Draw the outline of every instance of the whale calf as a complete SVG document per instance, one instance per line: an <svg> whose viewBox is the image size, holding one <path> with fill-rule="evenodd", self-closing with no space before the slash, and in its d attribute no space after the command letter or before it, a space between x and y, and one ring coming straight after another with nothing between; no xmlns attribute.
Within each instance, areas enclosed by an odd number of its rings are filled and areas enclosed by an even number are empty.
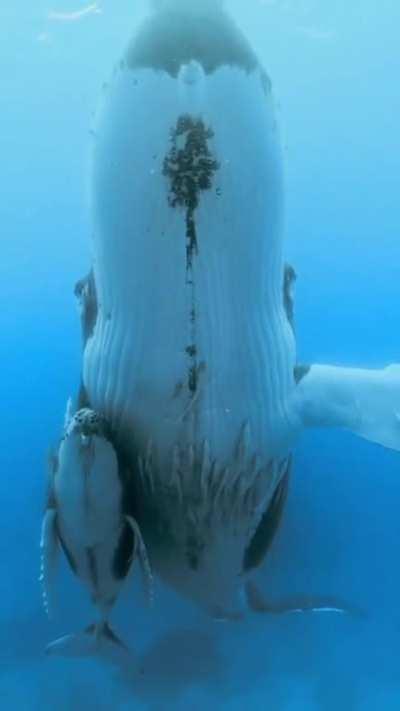
<svg viewBox="0 0 400 711"><path fill-rule="evenodd" d="M82 409L71 417L67 414L65 431L52 469L48 500L42 526L41 548L42 552L41 580L43 584L43 598L46 610L50 613L53 606L53 581L59 548L63 549L72 570L89 590L99 618L82 633L67 635L50 644L46 650L48 654L86 655L115 648L120 652L126 648L109 626L109 616L134 560L138 558L150 600L152 595L152 574L139 527L130 512L125 492L127 475L120 463L110 437L109 427L103 417L88 409Z"/></svg>
<svg viewBox="0 0 400 711"><path fill-rule="evenodd" d="M251 583L251 572L263 562L280 520L288 483L292 450L305 427L324 426L343 427L384 446L400 449L400 365L393 365L380 371L297 364L293 317L294 270L283 261L284 200L282 154L270 80L247 39L218 2L161 1L140 26L115 67L100 104L93 133L90 204L93 225L92 270L75 288L81 307L83 342L82 381L77 406L92 408L108 421L116 448L132 473L129 495L134 516L140 526L155 572L174 588L217 617L238 618L249 604L265 610Z"/></svg>

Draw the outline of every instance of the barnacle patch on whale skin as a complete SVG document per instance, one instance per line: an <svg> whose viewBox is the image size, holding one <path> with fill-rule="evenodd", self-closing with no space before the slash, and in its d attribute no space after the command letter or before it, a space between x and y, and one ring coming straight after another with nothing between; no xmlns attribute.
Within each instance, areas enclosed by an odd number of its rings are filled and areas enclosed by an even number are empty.
<svg viewBox="0 0 400 711"><path fill-rule="evenodd" d="M208 143L214 136L213 130L205 125L202 119L186 114L179 117L175 127L170 132L171 147L163 162L163 175L169 180L169 190L168 201L171 208L181 208L185 210L186 240L186 284L190 290L190 302L188 318L189 343L185 350L188 357L187 384L191 398L196 396L199 372L197 340L197 308L195 276L193 265L194 259L199 249L195 216L196 210L199 204L201 193L212 189L213 177L220 167L219 163L213 155Z"/></svg>
<svg viewBox="0 0 400 711"><path fill-rule="evenodd" d="M170 181L169 203L171 207L179 207L186 208L187 267L191 268L194 255L198 249L195 219L195 211L199 204L200 192L212 189L212 180L220 165L213 155L208 145L208 141L214 137L214 132L210 127L206 127L202 119L193 117L187 114L179 117L176 125L170 132L171 148L163 163L163 175Z"/></svg>
<svg viewBox="0 0 400 711"><path fill-rule="evenodd" d="M147 68L166 72L174 78L178 76L181 66L196 60L202 67L207 75L224 66L235 66L249 73L258 67L258 60L250 44L231 18L222 11L203 12L177 11L165 9L146 19L129 45L126 55L126 63L130 69Z"/></svg>
<svg viewBox="0 0 400 711"><path fill-rule="evenodd" d="M106 419L102 415L91 409L87 408L82 408L76 412L70 421L65 431L63 439L66 439L73 434L80 434L86 436L90 436L95 435L111 441L111 433L109 425Z"/></svg>

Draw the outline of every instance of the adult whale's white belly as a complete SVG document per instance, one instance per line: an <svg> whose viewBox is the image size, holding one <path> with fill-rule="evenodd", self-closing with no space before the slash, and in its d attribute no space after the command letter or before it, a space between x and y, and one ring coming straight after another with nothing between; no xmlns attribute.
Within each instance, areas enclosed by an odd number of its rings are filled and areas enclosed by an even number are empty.
<svg viewBox="0 0 400 711"><path fill-rule="evenodd" d="M154 66L141 56L141 33L116 69L97 117L92 169L92 209L94 224L94 275L97 297L97 319L85 346L83 380L89 404L108 419L125 454L134 479L136 510L159 570L196 598L202 571L205 575L200 596L222 601L222 607L229 607L246 549L286 467L286 459L294 435L285 410L294 382L295 351L293 334L284 308L282 244L282 166L270 82L237 30L222 13L216 16L231 47L240 42L238 57L209 66L197 49L172 66ZM149 37L153 45L161 41L157 26ZM234 527L240 540L231 546ZM191 17L190 22L204 22L204 18ZM221 586L230 590L221 595Z"/></svg>
<svg viewBox="0 0 400 711"><path fill-rule="evenodd" d="M182 67L177 77L149 69L132 70L125 63L115 75L99 118L93 168L94 267L99 306L98 320L85 354L85 382L93 407L100 408L116 427L131 427L137 437L151 438L162 461L171 456L173 443L198 443L207 438L213 455L222 462L230 458L242 425L249 424L254 452L268 460L286 435L285 402L293 382L294 351L292 334L283 306L283 268L281 250L282 207L281 158L270 90L257 67L251 74L238 67L223 66L207 76L199 63L194 61Z"/></svg>

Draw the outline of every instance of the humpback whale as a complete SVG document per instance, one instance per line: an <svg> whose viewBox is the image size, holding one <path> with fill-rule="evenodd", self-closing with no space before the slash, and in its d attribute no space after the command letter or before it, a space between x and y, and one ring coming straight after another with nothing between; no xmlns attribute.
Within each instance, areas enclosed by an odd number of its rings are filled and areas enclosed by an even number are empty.
<svg viewBox="0 0 400 711"><path fill-rule="evenodd" d="M400 450L400 365L372 370L298 364L293 324L295 271L283 261L284 195L281 146L270 79L247 39L220 3L168 0L159 2L137 30L117 64L100 103L92 139L90 206L93 228L91 272L75 287L81 310L83 341L82 381L76 408L91 408L107 420L118 455L131 472L129 496L132 513L141 530L155 572L170 585L214 616L235 619L249 603L255 609L268 609L254 589L251 575L264 559L281 518L289 480L292 450L306 427L342 427L379 444Z"/></svg>
<svg viewBox="0 0 400 711"><path fill-rule="evenodd" d="M58 555L58 548L62 547L72 570L90 590L92 600L97 609L98 621L79 634L67 635L50 644L46 650L51 654L82 654L102 651L104 647L125 647L108 625L108 618L131 567L133 560L137 557L140 563L145 584L150 600L152 595L152 574L140 530L129 509L129 500L125 493L128 476L121 466L111 440L109 428L103 417L88 409L81 409L73 417L67 409L65 429L58 451L53 460L47 506L43 520L41 544L42 556L41 577L45 608L50 613L52 606L54 573Z"/></svg>

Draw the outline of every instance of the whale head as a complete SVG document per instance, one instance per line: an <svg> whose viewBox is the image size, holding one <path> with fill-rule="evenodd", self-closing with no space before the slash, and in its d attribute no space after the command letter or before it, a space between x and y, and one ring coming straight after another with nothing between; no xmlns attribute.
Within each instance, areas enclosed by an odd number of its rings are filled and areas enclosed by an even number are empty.
<svg viewBox="0 0 400 711"><path fill-rule="evenodd" d="M215 0L189 2L182 0L165 0L157 3L156 7L134 36L127 53L127 63L132 68L147 67L167 72L173 76L177 76L181 67L193 60L198 61L206 73L211 73L220 67L229 65L241 67L250 72L258 66L258 60L250 44L223 7L222 3Z"/></svg>

